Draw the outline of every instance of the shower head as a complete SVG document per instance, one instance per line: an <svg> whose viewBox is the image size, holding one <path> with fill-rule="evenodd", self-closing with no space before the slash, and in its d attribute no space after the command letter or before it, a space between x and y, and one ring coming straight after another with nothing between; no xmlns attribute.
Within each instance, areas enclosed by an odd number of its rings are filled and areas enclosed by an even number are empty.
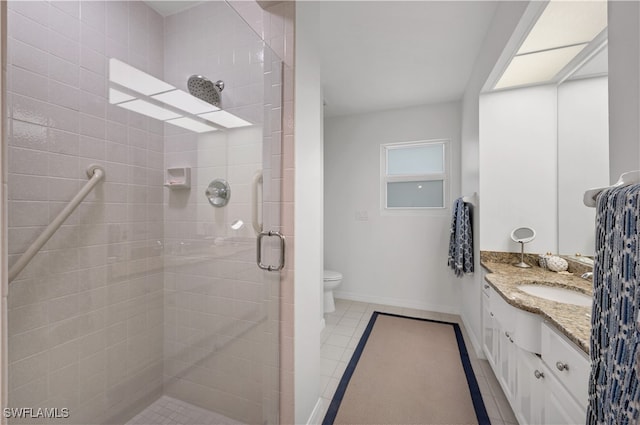
<svg viewBox="0 0 640 425"><path fill-rule="evenodd" d="M221 79L214 83L205 77L200 75L192 75L188 80L188 89L190 94L202 100L219 107L221 99L221 92L224 88L224 83Z"/></svg>

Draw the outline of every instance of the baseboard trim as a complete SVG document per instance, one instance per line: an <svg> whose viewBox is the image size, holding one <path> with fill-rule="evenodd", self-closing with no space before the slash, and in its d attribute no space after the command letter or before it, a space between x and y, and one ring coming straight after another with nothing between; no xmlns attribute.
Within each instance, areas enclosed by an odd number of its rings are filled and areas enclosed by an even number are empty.
<svg viewBox="0 0 640 425"><path fill-rule="evenodd" d="M473 331L471 331L471 328L465 315L461 313L461 319L466 331L467 336L472 344L477 357L481 359L486 359L485 355L482 349L482 346L479 341L477 337Z"/></svg>
<svg viewBox="0 0 640 425"><path fill-rule="evenodd" d="M354 301L393 306L395 307L408 308L443 313L460 315L460 310L459 306L450 306L418 302L411 300L399 298L381 297L366 295L344 291L334 291L334 297Z"/></svg>
<svg viewBox="0 0 640 425"><path fill-rule="evenodd" d="M322 398L318 398L318 400L307 422L307 425L314 425L321 424L323 419L321 416L322 415L323 407L323 402Z"/></svg>

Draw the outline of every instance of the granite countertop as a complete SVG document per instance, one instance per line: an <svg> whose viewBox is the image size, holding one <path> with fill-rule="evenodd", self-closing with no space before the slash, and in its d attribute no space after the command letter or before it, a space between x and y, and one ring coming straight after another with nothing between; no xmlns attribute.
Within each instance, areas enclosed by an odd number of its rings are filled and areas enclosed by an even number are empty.
<svg viewBox="0 0 640 425"><path fill-rule="evenodd" d="M507 256L503 258L491 255L481 255L481 265L490 272L484 278L507 303L523 310L540 315L555 327L588 354L591 326L591 308L556 302L530 295L518 289L519 284L540 284L571 289L589 295L593 294L591 281L582 278L577 274L561 274L538 267L531 256L527 262L534 266L529 269L515 268Z"/></svg>

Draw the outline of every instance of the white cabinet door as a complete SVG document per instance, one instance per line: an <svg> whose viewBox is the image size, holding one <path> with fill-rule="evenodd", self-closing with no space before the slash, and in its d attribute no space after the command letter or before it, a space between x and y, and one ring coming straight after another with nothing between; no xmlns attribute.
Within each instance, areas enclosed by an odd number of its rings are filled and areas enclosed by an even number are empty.
<svg viewBox="0 0 640 425"><path fill-rule="evenodd" d="M500 327L499 329L498 342L498 354L496 358L498 364L499 374L498 378L501 383L506 396L509 401L515 400L516 384L516 369L517 347L514 343L509 332Z"/></svg>
<svg viewBox="0 0 640 425"><path fill-rule="evenodd" d="M571 395L555 377L544 364L542 368L544 374L545 388L543 393L544 407L544 424L565 425L584 424L586 419L585 409L579 405Z"/></svg>
<svg viewBox="0 0 640 425"><path fill-rule="evenodd" d="M539 425L544 424L544 408L542 399L543 395L545 382L542 374L542 362L540 358L534 354L521 349L517 349L516 374L516 405L513 410L519 420L520 425Z"/></svg>
<svg viewBox="0 0 640 425"><path fill-rule="evenodd" d="M486 293L483 291L482 299L483 311L483 350L491 366L495 369L496 363L495 357L496 351L496 342L494 335L496 332L494 329L497 325L490 308L490 293Z"/></svg>

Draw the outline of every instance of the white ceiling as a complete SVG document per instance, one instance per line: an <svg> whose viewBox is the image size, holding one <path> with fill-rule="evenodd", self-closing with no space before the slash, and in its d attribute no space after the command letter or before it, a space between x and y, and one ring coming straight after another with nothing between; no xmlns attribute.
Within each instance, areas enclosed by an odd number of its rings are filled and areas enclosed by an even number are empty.
<svg viewBox="0 0 640 425"><path fill-rule="evenodd" d="M496 9L497 2L481 1L329 1L305 2L302 9L318 17L313 36L319 49L326 116L342 115L400 108L414 105L435 103L460 99L468 81L479 50Z"/></svg>
<svg viewBox="0 0 640 425"><path fill-rule="evenodd" d="M150 0L144 2L148 5L161 15L165 17L175 14L188 9L202 3L202 1L195 1L177 0L173 1L165 0Z"/></svg>
<svg viewBox="0 0 640 425"><path fill-rule="evenodd" d="M477 0L467 1L394 1L303 1L299 7L314 17L314 38L319 48L325 103L325 116L332 116L384 110L461 99L481 45L487 32L498 2ZM201 1L145 1L164 17L197 5Z"/></svg>

